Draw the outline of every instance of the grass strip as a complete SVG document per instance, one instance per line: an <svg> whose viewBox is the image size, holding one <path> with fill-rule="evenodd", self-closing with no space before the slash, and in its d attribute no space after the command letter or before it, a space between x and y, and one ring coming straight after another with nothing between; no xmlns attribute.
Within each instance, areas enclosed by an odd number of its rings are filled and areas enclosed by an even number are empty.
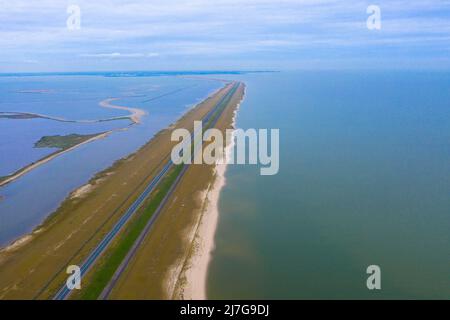
<svg viewBox="0 0 450 320"><path fill-rule="evenodd" d="M111 279L133 245L158 207L177 178L183 168L183 165L176 165L163 179L159 187L150 195L148 203L144 203L143 208L146 208L131 221L129 226L113 247L108 250L109 251L99 264L88 285L80 294L80 299L85 300L94 300L98 298ZM229 103L238 86L234 86L226 95L218 107L205 125L206 128L213 126Z"/></svg>
<svg viewBox="0 0 450 320"><path fill-rule="evenodd" d="M146 204L141 208L142 212L130 222L125 231L120 237L114 247L110 249L108 254L103 258L101 263L96 268L95 272L90 280L88 285L81 291L79 298L85 300L94 300L99 296L108 283L123 260L145 227L148 221L153 215L174 182L182 170L183 165L177 165L164 177L159 186L151 196Z"/></svg>

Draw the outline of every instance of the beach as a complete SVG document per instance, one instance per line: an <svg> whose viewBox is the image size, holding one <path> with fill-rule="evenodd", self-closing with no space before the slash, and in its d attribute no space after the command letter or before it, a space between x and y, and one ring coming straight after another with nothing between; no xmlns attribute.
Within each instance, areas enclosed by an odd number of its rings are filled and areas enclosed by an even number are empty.
<svg viewBox="0 0 450 320"><path fill-rule="evenodd" d="M123 0L75 1L3 1L1 6L0 97L0 303L4 300L64 300L143 301L151 318L156 311L171 319L277 317L292 307L300 314L303 301L388 300L450 300L450 0L409 1L270 1L266 0L200 1ZM287 300L289 308L275 306Z"/></svg>
<svg viewBox="0 0 450 320"><path fill-rule="evenodd" d="M280 128L280 170L276 176L262 177L254 166L230 165L227 169L227 180L220 199L220 219L215 238L215 248L208 270L208 299L397 299L444 298L449 296L448 274L449 214L449 178L448 143L449 113L446 104L450 92L445 90L450 76L439 73L431 74L383 72L376 73L312 72L285 72L237 77L247 85L245 101L239 111L238 128ZM366 267L374 263L382 268L383 288L376 293L366 288ZM377 86L377 99L366 99Z"/></svg>
<svg viewBox="0 0 450 320"><path fill-rule="evenodd" d="M64 267L68 259L82 260L93 248L102 236L115 222L125 210L142 191L145 186L162 166L162 162L170 151L175 142L170 142L170 132L177 127L192 128L194 120L203 117L214 104L231 86L226 86L221 90L207 98L166 129L155 135L153 139L134 153L118 161L111 167L95 175L89 182L70 194L57 210L35 229L40 233L33 232L20 238L16 243L0 251L0 298L30 298L45 299L51 297L55 289L65 277Z"/></svg>
<svg viewBox="0 0 450 320"><path fill-rule="evenodd" d="M179 276L186 278L184 289L184 294L182 298L186 300L207 300L207 287L208 269L215 246L214 240L219 221L219 203L221 191L226 184L226 178L227 164L217 163L214 169L214 178L209 187L203 191L202 195L203 203L202 210L192 242L193 252L185 263L184 274ZM236 117L240 106L240 102L234 111L231 126L234 129L236 125ZM233 142L226 146L225 154L227 158L234 146L234 140L230 140ZM245 92L242 98L245 99Z"/></svg>
<svg viewBox="0 0 450 320"><path fill-rule="evenodd" d="M214 229L217 224L218 212L206 204L217 204L220 188L218 175L223 175L224 170L218 171L215 165L199 164L190 166L177 186L173 195L163 208L146 239L137 250L133 258L129 261L128 266L117 281L108 298L113 299L185 299L191 296L190 289L191 280L205 283L209 252L213 247ZM222 131L227 129L231 129L236 108L242 99L245 85L241 83L236 93L228 104L214 127ZM205 296L204 285L195 285L195 295ZM202 238L202 250L197 250L198 246L198 238ZM193 271L196 275L194 280L187 272ZM192 261L196 264L195 268L189 268ZM206 208L208 212L205 217Z"/></svg>

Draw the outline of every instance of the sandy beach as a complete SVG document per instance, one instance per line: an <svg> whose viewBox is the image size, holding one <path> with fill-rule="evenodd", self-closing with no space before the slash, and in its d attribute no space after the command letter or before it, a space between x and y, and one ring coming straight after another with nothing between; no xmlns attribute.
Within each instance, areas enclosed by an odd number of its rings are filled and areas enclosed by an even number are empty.
<svg viewBox="0 0 450 320"><path fill-rule="evenodd" d="M207 293L206 291L209 265L211 261L213 252L215 248L215 242L214 240L219 220L219 206L220 194L223 188L226 184L226 178L225 176L228 164L216 164L214 170L214 180L211 187L203 191L205 192L203 210L193 240L193 246L194 250L186 264L183 276L186 280L183 289L183 299L190 300L203 300L207 299ZM245 91L244 96L234 111L231 127L235 129L236 117L241 103L245 96ZM225 153L228 157L234 145L234 139L227 147Z"/></svg>
<svg viewBox="0 0 450 320"><path fill-rule="evenodd" d="M52 296L56 287L60 286L61 281L65 276L65 272L60 272L67 261L67 257L74 255L74 259L80 260L96 246L102 235L120 216L115 212L122 213L143 190L145 186L153 178L155 173L161 166L161 162L171 150L175 142L169 142L171 132L175 127L190 128L195 120L202 118L226 91L225 87L215 95L210 96L177 120L175 125L161 131L146 144L134 153L116 162L109 168L95 175L89 183L93 188L88 185L81 186L67 197L57 210L48 217L37 229L44 230L37 235L31 233L32 237L25 237L7 250L0 251L0 297L17 298L41 298L46 299ZM159 290L152 280L152 286L145 286L149 289ZM166 271L168 266L158 263L162 271ZM102 184L100 188L97 184L100 180ZM159 277L156 279L162 282L163 278ZM96 192L91 192L95 186ZM154 274L146 272L150 276ZM142 279L138 283L143 284ZM133 290L128 293L137 292Z"/></svg>
<svg viewBox="0 0 450 320"><path fill-rule="evenodd" d="M204 213L213 211L213 204L217 204L221 186L217 184L219 174L223 177L225 168L219 172L215 165L202 165L190 166L177 186L175 191L160 213L145 241L139 247L127 268L116 282L107 299L185 299L201 293L205 296L206 273L209 262L209 254L213 248L215 228L219 216L216 208L216 214L208 214L208 219L203 217ZM215 127L221 130L231 129L236 108L243 96L245 85L241 84L221 116ZM221 91L203 101L198 107L208 106L212 107L231 87L231 83ZM196 278L200 279L194 288L188 287L186 272L197 274ZM207 240L206 230L211 231ZM194 267L189 267L194 262ZM190 127L194 126L191 121Z"/></svg>

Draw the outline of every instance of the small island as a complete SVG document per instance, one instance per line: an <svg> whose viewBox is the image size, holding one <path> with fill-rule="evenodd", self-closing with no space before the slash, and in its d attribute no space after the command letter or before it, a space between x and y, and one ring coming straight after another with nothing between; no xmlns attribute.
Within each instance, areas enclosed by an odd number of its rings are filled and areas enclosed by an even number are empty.
<svg viewBox="0 0 450 320"><path fill-rule="evenodd" d="M64 150L84 142L99 135L100 133L95 134L82 135L80 134L71 134L62 136L62 135L47 136L43 136L40 140L35 143L34 148L56 148Z"/></svg>
<svg viewBox="0 0 450 320"><path fill-rule="evenodd" d="M61 136L62 135L48 136L44 136L38 141L34 145L35 148L55 148L60 149L52 153L37 161L30 164L7 176L0 177L0 186L5 185L13 181L22 176L28 172L41 165L53 159L59 155L63 153L68 152L81 145L99 139L103 138L109 135L112 131L98 133L85 135L77 134L72 134Z"/></svg>

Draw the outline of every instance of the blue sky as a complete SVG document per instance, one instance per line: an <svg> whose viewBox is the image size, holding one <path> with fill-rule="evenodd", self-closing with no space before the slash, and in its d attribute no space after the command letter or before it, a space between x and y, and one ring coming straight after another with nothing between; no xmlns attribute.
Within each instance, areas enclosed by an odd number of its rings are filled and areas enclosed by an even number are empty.
<svg viewBox="0 0 450 320"><path fill-rule="evenodd" d="M128 1L106 0L0 0L0 72L127 70L195 70L320 69L450 69L450 0L397 0L368 1L352 0L185 0L132 0ZM369 30L365 24L368 17L366 10L370 4L378 5L381 11L381 30ZM69 16L66 9L70 5L78 5L81 11L81 29L69 30L65 24Z"/></svg>

